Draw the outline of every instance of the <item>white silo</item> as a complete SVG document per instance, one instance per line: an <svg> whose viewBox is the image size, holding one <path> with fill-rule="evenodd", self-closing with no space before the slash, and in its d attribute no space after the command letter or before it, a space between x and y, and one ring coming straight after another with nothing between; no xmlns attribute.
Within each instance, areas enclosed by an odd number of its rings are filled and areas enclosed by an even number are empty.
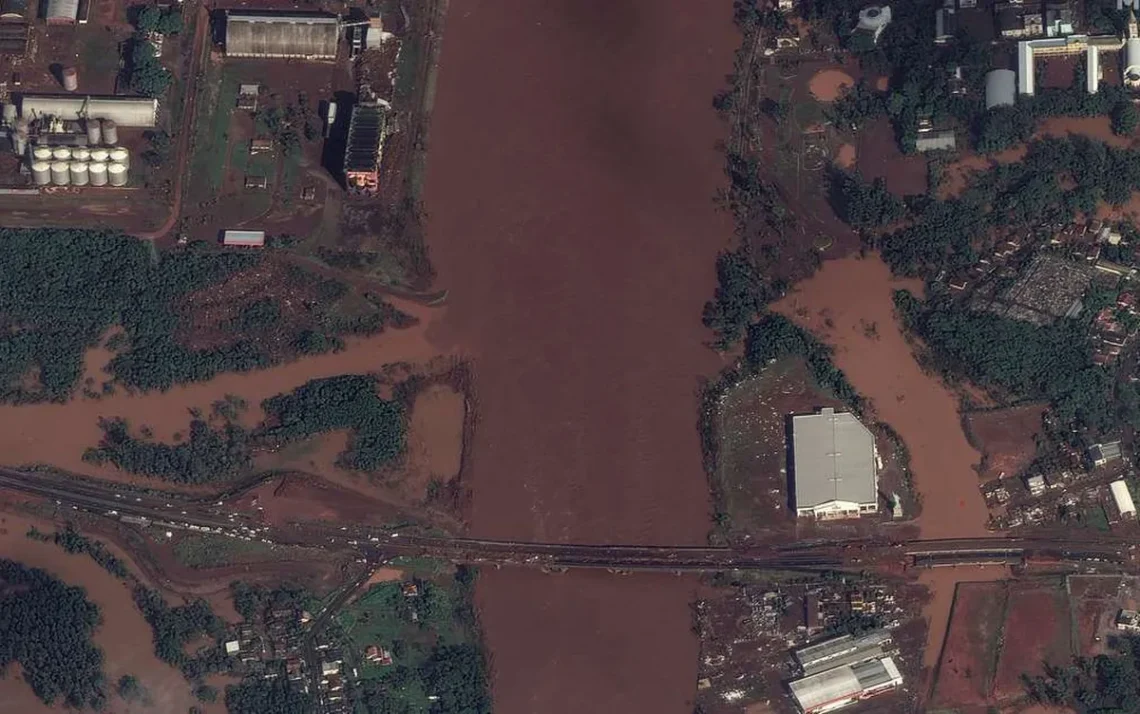
<svg viewBox="0 0 1140 714"><path fill-rule="evenodd" d="M114 163L120 163L126 166L129 166L129 161L130 157L127 149L121 147L111 148L109 154L109 160Z"/></svg>
<svg viewBox="0 0 1140 714"><path fill-rule="evenodd" d="M70 163L70 180L72 185L81 186L86 186L89 181L88 163L81 161L74 161Z"/></svg>
<svg viewBox="0 0 1140 714"><path fill-rule="evenodd" d="M22 156L27 152L28 144L28 137L17 133L12 135L14 152L18 156Z"/></svg>
<svg viewBox="0 0 1140 714"><path fill-rule="evenodd" d="M32 172L33 183L38 186L44 186L50 183L51 179L50 163L43 161L34 161L31 166Z"/></svg>
<svg viewBox="0 0 1140 714"><path fill-rule="evenodd" d="M92 119L87 119L85 123L86 125L86 132L88 144L93 147L99 145L102 140L102 134L99 121Z"/></svg>
<svg viewBox="0 0 1140 714"><path fill-rule="evenodd" d="M127 178L128 174L126 166L120 163L113 163L108 166L108 172L109 182L111 186L121 187L127 185Z"/></svg>
<svg viewBox="0 0 1140 714"><path fill-rule="evenodd" d="M109 159L109 151L101 148L95 148L90 151L90 161L95 162L107 162Z"/></svg>
<svg viewBox="0 0 1140 714"><path fill-rule="evenodd" d="M42 162L51 161L53 153L51 147L41 146L36 146L33 150L32 155L34 160Z"/></svg>
<svg viewBox="0 0 1140 714"><path fill-rule="evenodd" d="M88 165L90 186L105 186L108 181L108 168L106 163L100 162L93 162Z"/></svg>
<svg viewBox="0 0 1140 714"><path fill-rule="evenodd" d="M102 126L103 142L109 146L113 146L118 143L117 132L117 127L114 121L109 119L102 120Z"/></svg>
<svg viewBox="0 0 1140 714"><path fill-rule="evenodd" d="M52 183L58 186L65 186L69 185L70 179L70 164L66 161L55 161L50 167Z"/></svg>
<svg viewBox="0 0 1140 714"><path fill-rule="evenodd" d="M71 149L67 147L56 147L52 153L52 158L57 162L61 161L65 162L70 160L71 156Z"/></svg>
<svg viewBox="0 0 1140 714"><path fill-rule="evenodd" d="M84 147L77 147L72 150L72 160L85 162L89 160L90 156L90 151Z"/></svg>

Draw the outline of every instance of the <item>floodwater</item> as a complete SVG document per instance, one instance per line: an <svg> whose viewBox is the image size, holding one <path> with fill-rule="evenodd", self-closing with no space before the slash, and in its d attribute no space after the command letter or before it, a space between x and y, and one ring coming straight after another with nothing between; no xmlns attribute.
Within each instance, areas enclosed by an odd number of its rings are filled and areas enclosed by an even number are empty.
<svg viewBox="0 0 1140 714"><path fill-rule="evenodd" d="M9 513L0 518L0 557L18 561L28 566L40 568L69 584L83 586L88 599L99 607L103 621L94 634L94 641L105 653L104 669L110 688L124 674L135 675L148 692L154 708L135 706L129 707L116 698L112 698L108 712L131 712L154 711L181 712L198 703L192 695L189 684L178 670L158 660L153 653L151 628L134 605L128 585L105 571L86 555L69 555L56 545L32 540L25 535L32 524L49 533L53 525ZM52 711L39 703L39 709L7 709L11 704L27 702L35 705L39 701L14 691L17 686L10 675L0 691L4 694L0 712ZM225 711L221 702L205 709L212 714ZM11 692L14 700L6 698Z"/></svg>
<svg viewBox="0 0 1140 714"><path fill-rule="evenodd" d="M722 182L722 157L714 147L725 131L709 104L730 70L739 38L732 27L730 4L617 0L534 0L523 4L468 0L450 3L434 110L425 192L429 244L441 287L449 289L449 312L428 335L473 361L476 426L465 483L473 488L472 533L482 537L589 542L701 543L709 529L709 504L696 427L698 378L717 373L722 361L701 344L710 337L699 322L702 303L713 294L715 253L731 241L731 220L715 210L713 195ZM615 712L691 713L698 650L687 611L694 585L687 579L522 573L486 570L477 589L483 627L493 660L495 709L503 714Z"/></svg>
<svg viewBox="0 0 1140 714"><path fill-rule="evenodd" d="M871 400L877 418L894 428L909 449L914 485L923 506L917 522L923 538L973 537L986 535L987 512L975 468L981 457L966 439L961 426L957 398L936 376L923 371L894 316L892 291L903 287L920 294L921 284L893 279L887 266L874 254L864 258L853 257L827 262L815 276L801 283L775 308L808 329L835 349L834 360L859 393Z"/></svg>

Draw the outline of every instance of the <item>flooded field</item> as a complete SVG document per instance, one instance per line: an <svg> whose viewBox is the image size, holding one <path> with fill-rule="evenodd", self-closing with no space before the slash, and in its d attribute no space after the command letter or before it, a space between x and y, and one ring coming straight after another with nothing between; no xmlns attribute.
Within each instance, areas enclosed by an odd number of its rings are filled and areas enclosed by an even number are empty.
<svg viewBox="0 0 1140 714"><path fill-rule="evenodd" d="M835 349L834 363L845 372L857 391L869 399L878 418L894 428L909 449L915 489L923 505L918 524L924 538L986 536L987 513L975 469L980 457L962 432L956 396L935 376L922 371L894 316L892 294L897 288L921 289L914 281L896 281L877 255L866 258L848 258L827 262L815 276L802 283L777 305L777 310L799 322Z"/></svg>
<svg viewBox="0 0 1140 714"><path fill-rule="evenodd" d="M473 533L485 537L597 542L703 542L709 528L709 503L696 424L699 378L719 371L721 360L701 344L710 337L700 324L701 306L713 294L715 255L732 238L729 217L716 211L712 197L722 182L722 157L714 147L725 130L710 107L739 44L728 5L557 0L514 4L473 1L450 4L434 111L425 196L429 245L441 286L449 290L447 314L428 336L473 361L477 427L470 453ZM596 711L690 714L698 646L690 630L691 583L675 578L549 575L503 571L485 571L479 585L481 619L493 661L496 711L506 714Z"/></svg>

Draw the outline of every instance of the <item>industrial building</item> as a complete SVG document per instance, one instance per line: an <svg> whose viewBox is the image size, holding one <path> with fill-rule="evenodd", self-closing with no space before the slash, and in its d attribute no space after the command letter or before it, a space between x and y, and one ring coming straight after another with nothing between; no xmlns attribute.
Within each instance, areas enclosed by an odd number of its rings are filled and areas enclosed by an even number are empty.
<svg viewBox="0 0 1140 714"><path fill-rule="evenodd" d="M1121 444L1120 440L1111 442L1097 443L1090 446L1088 450L1088 456L1091 462L1094 467L1100 467L1120 459L1122 455Z"/></svg>
<svg viewBox="0 0 1140 714"><path fill-rule="evenodd" d="M46 0L44 15L45 22L50 25L57 25L76 24L79 12L79 0Z"/></svg>
<svg viewBox="0 0 1140 714"><path fill-rule="evenodd" d="M1136 509L1130 492L1127 483L1122 479L1110 483L1110 489L1117 509L1121 517L1136 517Z"/></svg>
<svg viewBox="0 0 1140 714"><path fill-rule="evenodd" d="M379 188L379 171L386 125L387 107L386 103L374 97L367 86L361 87L357 104L353 107L349 125L344 163L345 178L347 187L350 191L358 193L376 193Z"/></svg>
<svg viewBox="0 0 1140 714"><path fill-rule="evenodd" d="M902 676L892 657L877 658L853 664L839 666L790 682L789 689L799 709L805 714L820 714L837 710L855 702L898 688L903 682Z"/></svg>
<svg viewBox="0 0 1140 714"><path fill-rule="evenodd" d="M947 130L935 131L920 131L916 137L915 147L918 152L922 153L934 151L953 151L956 147L956 138L954 130Z"/></svg>
<svg viewBox="0 0 1140 714"><path fill-rule="evenodd" d="M336 16L319 13L265 14L233 11L227 13L225 29L225 54L230 57L298 59L315 60L336 60L341 25Z"/></svg>
<svg viewBox="0 0 1140 714"><path fill-rule="evenodd" d="M226 246L251 247L264 247L265 243L265 231L241 230L226 230L223 234L222 244Z"/></svg>
<svg viewBox="0 0 1140 714"><path fill-rule="evenodd" d="M1053 37L1023 41L1018 44L1018 90L1020 94L1031 96L1036 93L1035 78L1035 61L1038 56L1060 56L1085 53L1086 59L1086 92L1093 94L1099 91L1101 52L1119 51L1126 45L1121 38L1113 36L1100 36L1072 35L1067 37Z"/></svg>
<svg viewBox="0 0 1140 714"><path fill-rule="evenodd" d="M98 119L109 120L118 126L148 128L156 126L157 118L158 100L153 98L108 96L104 97L80 96L23 95L20 99L20 117L30 120L52 117L66 121L73 121L81 119Z"/></svg>
<svg viewBox="0 0 1140 714"><path fill-rule="evenodd" d="M810 676L839 666L853 664L886 656L892 641L890 633L884 630L876 630L857 637L849 634L833 637L819 642L794 649L792 654L803 676Z"/></svg>
<svg viewBox="0 0 1140 714"><path fill-rule="evenodd" d="M824 408L817 414L793 416L792 420L793 458L791 469L794 479L795 504L798 516L813 516L820 519L851 518L878 511L878 457L873 434L853 415Z"/></svg>
<svg viewBox="0 0 1140 714"><path fill-rule="evenodd" d="M987 110L1003 106L1013 106L1016 100L1017 76L1013 70L1005 69L995 69L987 73L985 80L985 104Z"/></svg>

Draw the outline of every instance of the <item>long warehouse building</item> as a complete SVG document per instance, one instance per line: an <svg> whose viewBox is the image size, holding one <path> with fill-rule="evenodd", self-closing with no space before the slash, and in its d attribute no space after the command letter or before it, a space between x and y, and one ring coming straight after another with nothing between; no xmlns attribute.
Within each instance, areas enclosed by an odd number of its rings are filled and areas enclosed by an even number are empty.
<svg viewBox="0 0 1140 714"><path fill-rule="evenodd" d="M240 12L227 12L225 35L225 54L230 57L252 58L336 60L340 31L340 21L336 16L317 13L306 14L302 13L279 14Z"/></svg>
<svg viewBox="0 0 1140 714"><path fill-rule="evenodd" d="M789 683L789 689L799 709L805 714L822 714L840 709L851 704L900 687L904 680L893 658L885 657L855 664L836 667Z"/></svg>
<svg viewBox="0 0 1140 714"><path fill-rule="evenodd" d="M887 654L886 648L891 644L892 638L889 632L884 630L875 630L857 637L846 634L794 649L792 653L803 674L809 676L837 666L852 664L871 659L880 658Z"/></svg>
<svg viewBox="0 0 1140 714"><path fill-rule="evenodd" d="M878 511L878 484L877 455L874 436L853 414L823 407L818 414L792 416L792 471L794 478L795 505L798 516L812 516L818 519L853 518Z"/></svg>
<svg viewBox="0 0 1140 714"><path fill-rule="evenodd" d="M158 100L153 98L126 97L62 96L34 95L25 95L20 98L21 117L29 120L48 116L52 116L63 120L94 119L108 119L123 127L139 127L148 128L156 126Z"/></svg>

